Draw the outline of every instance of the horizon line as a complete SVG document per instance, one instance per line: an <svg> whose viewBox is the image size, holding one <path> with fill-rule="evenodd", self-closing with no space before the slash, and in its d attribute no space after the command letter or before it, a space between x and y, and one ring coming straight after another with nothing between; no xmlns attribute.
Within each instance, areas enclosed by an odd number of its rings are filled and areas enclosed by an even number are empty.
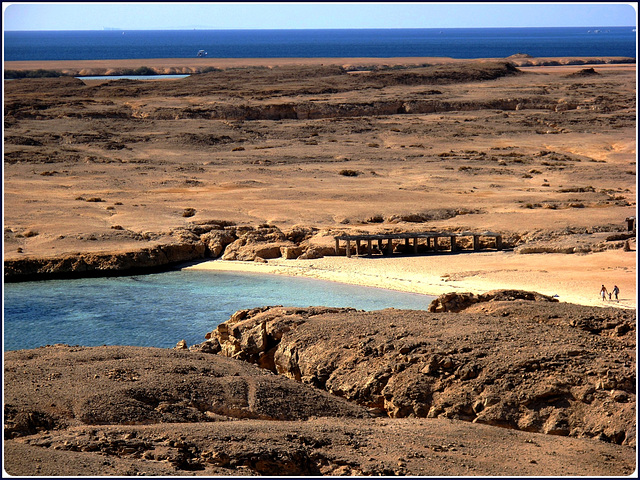
<svg viewBox="0 0 640 480"><path fill-rule="evenodd" d="M242 30L253 31L257 30L272 31L293 31L316 30L441 30L464 29L500 29L523 28L583 28L587 29L598 28L627 28L636 29L636 25L616 25L612 26L594 25L589 26L583 25L567 25L565 26L510 26L440 27L316 27L294 28L276 28L244 27L225 28L207 27L176 27L154 28L126 28L108 27L84 29L33 29L25 30L3 29L3 32L48 32L107 31L120 31L124 32L129 31L221 31Z"/></svg>

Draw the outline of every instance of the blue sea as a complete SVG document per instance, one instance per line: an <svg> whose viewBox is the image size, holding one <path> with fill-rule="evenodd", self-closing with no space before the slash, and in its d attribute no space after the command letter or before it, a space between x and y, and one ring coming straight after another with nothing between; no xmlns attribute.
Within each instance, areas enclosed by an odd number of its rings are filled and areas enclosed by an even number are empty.
<svg viewBox="0 0 640 480"><path fill-rule="evenodd" d="M200 271L171 271L162 273L123 277L115 277L9 283L4 285L4 350L28 349L58 343L88 346L111 345L126 345L170 348L183 338L190 345L205 341L205 334L213 330L238 310L273 305L300 307L316 306L349 307L368 311L390 308L426 310L434 297L375 288L362 287L312 279L274 275Z"/></svg>
<svg viewBox="0 0 640 480"><path fill-rule="evenodd" d="M306 30L237 30L95 31L7 31L4 35L4 61L54 60L150 59L155 58L194 58L200 50L205 50L210 58L266 58L415 57L490 58L503 58L519 53L540 57L579 56L611 56L636 57L636 27L595 27L547 28L461 28L439 29L328 29Z"/></svg>

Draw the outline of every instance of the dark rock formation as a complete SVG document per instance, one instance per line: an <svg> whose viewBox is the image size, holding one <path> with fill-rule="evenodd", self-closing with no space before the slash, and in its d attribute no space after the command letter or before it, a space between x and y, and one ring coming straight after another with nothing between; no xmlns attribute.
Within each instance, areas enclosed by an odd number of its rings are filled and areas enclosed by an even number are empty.
<svg viewBox="0 0 640 480"><path fill-rule="evenodd" d="M455 309L461 313L429 313L425 311L386 310L375 312L359 312L352 309L311 308L307 309L276 307L239 312L206 336L219 341L223 355L248 361L301 382L310 384L369 408L372 413L393 417L443 417L549 434L599 438L625 445L635 445L635 313L558 303L545 296L529 292L498 291L479 297L470 295L444 296L433 303Z"/></svg>
<svg viewBox="0 0 640 480"><path fill-rule="evenodd" d="M51 258L28 258L4 261L4 281L28 281L40 279L61 278L70 278L139 273L146 273L169 268L174 265L197 259L204 259L205 247L203 243L173 243L144 248L135 251L119 253L92 253L68 254Z"/></svg>
<svg viewBox="0 0 640 480"><path fill-rule="evenodd" d="M522 300L552 302L558 302L555 298L534 292L527 292L515 290L497 290L478 295L470 293L450 293L444 294L433 300L429 307L429 312L459 312L477 303L496 301L505 301Z"/></svg>
<svg viewBox="0 0 640 480"><path fill-rule="evenodd" d="M600 75L593 67L589 68L582 69L569 75L571 77L585 77L597 75Z"/></svg>

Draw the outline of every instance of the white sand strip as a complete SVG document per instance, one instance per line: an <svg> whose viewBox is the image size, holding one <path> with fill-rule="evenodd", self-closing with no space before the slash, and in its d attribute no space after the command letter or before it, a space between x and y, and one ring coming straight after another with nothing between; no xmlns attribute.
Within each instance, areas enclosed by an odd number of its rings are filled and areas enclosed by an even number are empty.
<svg viewBox="0 0 640 480"><path fill-rule="evenodd" d="M618 307L636 309L636 252L624 252L620 249L583 255L575 254L541 254L521 255L510 252L488 252L447 255L368 258L364 257L327 257L311 260L297 260L273 259L265 263L215 260L204 262L184 268L188 270L206 270L229 271L301 276L350 284L384 288L393 290L433 295L451 292L463 292L482 293L497 289L514 289L539 292L548 295L558 295L560 301L585 305ZM603 302L598 294L603 283L610 292L616 284L621 292L619 302Z"/></svg>

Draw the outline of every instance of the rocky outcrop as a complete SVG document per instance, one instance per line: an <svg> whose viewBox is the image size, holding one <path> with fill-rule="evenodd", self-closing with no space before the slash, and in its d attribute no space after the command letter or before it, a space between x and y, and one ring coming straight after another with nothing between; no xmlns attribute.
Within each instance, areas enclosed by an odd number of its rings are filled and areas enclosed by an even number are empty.
<svg viewBox="0 0 640 480"><path fill-rule="evenodd" d="M201 235L200 239L205 244L207 256L209 257L216 258L220 257L224 252L226 247L231 244L236 240L235 232L233 230L225 229L218 229L207 232Z"/></svg>
<svg viewBox="0 0 640 480"><path fill-rule="evenodd" d="M377 101L365 103L329 103L315 102L287 103L263 105L218 105L191 111L180 108L161 107L145 113L145 118L160 120L175 119L190 119L197 118L211 120L302 120L332 118L345 118L367 116L415 114L426 114L440 112L464 112L482 110L493 110L512 111L524 109L534 109L555 111L576 109L579 105L566 103L559 104L542 96L538 98L504 98L487 101L457 101L413 99L386 101Z"/></svg>
<svg viewBox="0 0 640 480"><path fill-rule="evenodd" d="M571 254L581 254L599 252L616 249L624 249L627 241L635 243L635 233L627 231L626 225L619 225L611 224L594 226L590 228L577 228L567 227L559 231L547 230L533 231L517 237L513 244L513 252L519 254L554 253ZM560 191L577 192L588 191L588 187L572 187Z"/></svg>
<svg viewBox="0 0 640 480"><path fill-rule="evenodd" d="M169 268L173 265L197 259L204 259L205 249L204 243L173 243L144 248L135 251L120 253L99 253L69 254L51 258L28 258L13 260L4 260L4 281L29 281L38 279L57 278L70 278L150 272L156 270Z"/></svg>
<svg viewBox="0 0 640 480"><path fill-rule="evenodd" d="M212 332L206 333L205 338L209 341L216 341L221 345L219 354L256 364L275 373L287 374L295 370L287 367L278 368L276 356L283 335L303 323L309 318L319 315L356 311L351 308L312 307L308 308L286 308L280 307L264 307L238 311L227 321L221 324ZM287 363L290 368L291 364L284 356L280 355L278 361ZM288 375L295 377L295 373Z"/></svg>
<svg viewBox="0 0 640 480"><path fill-rule="evenodd" d="M55 278L69 278L141 273L165 270L181 263L208 258L221 258L228 260L258 261L282 257L291 259L300 257L309 250L311 256L302 258L316 258L326 255L334 254L334 250L330 248L311 247L307 241L318 229L297 226L283 233L277 226L238 226L226 221L212 220L190 224L185 227L173 230L161 244L125 252L84 253L68 254L46 258L34 258L30 257L5 259L4 281L26 281Z"/></svg>
<svg viewBox="0 0 640 480"><path fill-rule="evenodd" d="M292 249L297 246L288 239L284 233L276 227L267 225L256 228L237 228L235 232L235 240L227 245L222 256L222 260L237 260L246 261L265 260L282 257L283 250L290 248ZM290 258L298 258L292 256L293 250L287 252Z"/></svg>
<svg viewBox="0 0 640 480"><path fill-rule="evenodd" d="M569 242L547 243L543 242L538 242L520 245L514 248L514 252L520 254L552 253L571 254L580 254L600 252L610 250L616 250L625 248L625 240L620 240L616 241L609 241L587 244L580 244L573 241L571 245Z"/></svg>
<svg viewBox="0 0 640 480"><path fill-rule="evenodd" d="M594 438L626 445L635 445L635 313L558 303L545 296L529 292L496 291L479 300L473 296L460 296L455 308L467 308L461 313L387 310L376 312L320 308L299 309L278 307L241 311L206 336L219 342L220 354L257 364L271 371L317 387L368 408L372 414L394 417L443 417L547 434Z"/></svg>
<svg viewBox="0 0 640 480"><path fill-rule="evenodd" d="M449 293L441 295L432 301L429 307L429 312L459 312L477 303L497 301L507 301L522 300L552 302L558 302L556 298L540 294L536 292L528 292L516 290L495 290L484 294L462 293Z"/></svg>
<svg viewBox="0 0 640 480"><path fill-rule="evenodd" d="M586 68L570 74L567 76L572 77L588 77L593 76L600 75L600 73L596 71L592 67L590 68Z"/></svg>
<svg viewBox="0 0 640 480"><path fill-rule="evenodd" d="M299 246L291 245L281 246L280 249L281 257L285 259L296 259L300 257L303 253L303 248Z"/></svg>
<svg viewBox="0 0 640 480"><path fill-rule="evenodd" d="M249 243L243 237L235 241L228 246L222 258L224 260L230 260L253 261L261 259L266 260L276 258L280 258L284 249L289 256L288 258L298 258L291 255L297 250L294 250L295 245L289 242Z"/></svg>
<svg viewBox="0 0 640 480"><path fill-rule="evenodd" d="M321 258L325 256L330 256L335 255L335 247L324 246L318 245L311 245L297 258L304 259L312 259Z"/></svg>
<svg viewBox="0 0 640 480"><path fill-rule="evenodd" d="M466 112L488 110L512 111L526 109L558 111L574 110L578 108L601 108L591 104L580 105L576 103L557 102L542 96L538 98L501 98L488 101L460 101L428 100L408 98L402 100L378 101L363 103L334 103L324 102L276 103L264 105L234 105L228 104L192 109L165 107L159 107L142 112L138 109L114 109L100 113L79 110L72 114L79 118L117 118L161 120L195 119L214 120L240 120L244 121L265 120L308 120L338 118L349 118L367 116L422 114L453 112ZM30 109L20 108L10 104L12 118L32 118L42 116L42 112L34 108ZM178 140L184 142L190 141L189 145L202 145L216 141L216 139L204 139L196 137L186 137ZM231 138L218 141L230 143Z"/></svg>
<svg viewBox="0 0 640 480"><path fill-rule="evenodd" d="M157 245L124 252L81 253L42 258L24 257L5 259L4 281L16 281L142 273L169 269L180 263L209 258L244 261L265 261L276 258L295 259L312 259L336 255L334 236L346 233L343 229L320 230L314 227L296 226L284 231L274 225L236 225L231 222L219 220L210 220L191 223L166 233L152 234ZM627 242L633 240L633 234L618 232L619 226L609 225L596 232L539 232L525 237L505 235L502 245L522 254L547 252L562 253L584 253L626 248ZM460 214L460 209L417 214L393 215L382 220L390 224L401 222L427 222L434 219L448 218ZM141 235L135 232L125 232L132 238L142 241L148 240L149 234ZM392 232L405 231L405 227L386 227L381 232ZM457 297L446 301L463 301ZM486 301L485 297L480 298L476 301ZM345 255L342 247L340 254Z"/></svg>

